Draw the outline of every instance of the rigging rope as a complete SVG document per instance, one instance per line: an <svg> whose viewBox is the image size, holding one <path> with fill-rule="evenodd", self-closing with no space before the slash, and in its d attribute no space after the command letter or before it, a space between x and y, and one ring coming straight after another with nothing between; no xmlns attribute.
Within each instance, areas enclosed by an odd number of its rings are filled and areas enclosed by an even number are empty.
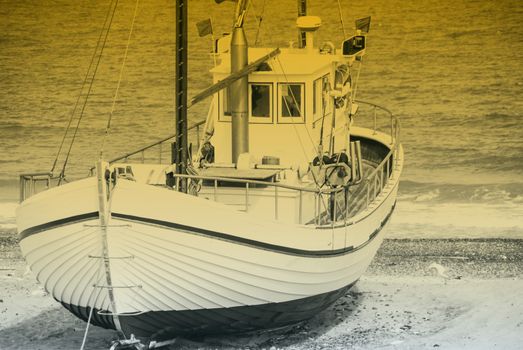
<svg viewBox="0 0 523 350"><path fill-rule="evenodd" d="M307 152L305 147L294 122L292 115L291 116L291 123L289 124L293 125L293 129L294 129L301 147L304 155L307 156ZM299 106L293 92L292 93L292 89L289 89L290 94L294 104L296 107L301 117L302 113L300 109L300 104ZM280 59L277 55L276 58L284 76L285 80L285 81L288 85L289 81L286 74ZM314 149L314 141L307 128L305 128L313 147ZM283 99L288 110L290 112L291 110L286 99Z"/></svg>
<svg viewBox="0 0 523 350"><path fill-rule="evenodd" d="M124 69L128 55L128 51L135 23L139 2L139 0L136 0L132 21L127 41L123 59L119 74L119 76L115 93L113 97L111 109L108 119L107 125L105 131L100 152L100 160L103 159L103 155L105 143L111 126L111 122L113 115L120 87Z"/></svg>
<svg viewBox="0 0 523 350"><path fill-rule="evenodd" d="M72 139L61 171L60 176L59 185L65 176L65 172L71 151L78 132L81 121L82 120L89 96L93 86L94 81L103 53L104 49L106 45L108 36L114 17L119 0L116 0L112 9L112 13L106 30L105 35L95 68L94 69L93 76L90 82L86 97L85 98Z"/></svg>
<svg viewBox="0 0 523 350"><path fill-rule="evenodd" d="M307 153L304 145L299 133L293 120L293 117L291 116L291 123L296 134L304 155L307 156ZM295 96L291 89L289 89L290 94L292 98L293 102L298 110L300 117L302 114L299 104L298 104ZM286 83L289 84L289 80L286 74L280 59L277 55L276 58L279 64L285 79ZM312 172L311 172L313 179L317 189L319 190L323 185L322 183L321 187L316 178ZM315 145L312 137L307 127L305 127L307 134L311 143L312 142L313 150ZM327 206L321 194L320 193L319 198L321 203L326 210ZM291 110L286 99L283 100L289 112ZM319 157L323 156L320 153L318 156Z"/></svg>
<svg viewBox="0 0 523 350"><path fill-rule="evenodd" d="M92 304L90 309L86 326L80 350L84 350L88 333L89 331L89 327L91 323L94 307L96 305ZM100 281L100 270L99 268L96 276L94 285L97 285ZM90 295L89 300L89 304L90 302L91 298L94 293Z"/></svg>
<svg viewBox="0 0 523 350"><path fill-rule="evenodd" d="M95 307L100 291L99 292L97 296L93 302L92 303L91 299L95 293L94 292L89 296L87 305L91 304L91 308L89 312L88 318L80 350L84 350L88 333L89 331L89 327L92 319L93 311ZM100 273L103 268L103 261L104 260L100 259L100 265L98 269L97 270L93 285L98 285L99 283L101 278Z"/></svg>
<svg viewBox="0 0 523 350"><path fill-rule="evenodd" d="M254 45L255 47L258 43L259 36L262 22L263 20L264 13L267 0L264 0L263 3L261 13L258 17L257 12L259 11L257 11L255 6L254 4L254 0L249 3L252 4L254 11L254 15L255 17L258 21L257 25L257 29L255 39Z"/></svg>
<svg viewBox="0 0 523 350"><path fill-rule="evenodd" d="M341 3L340 4L340 0L337 0L339 13L340 20L344 37L345 39L346 35L346 32L343 19Z"/></svg>
<svg viewBox="0 0 523 350"><path fill-rule="evenodd" d="M81 86L81 88L77 98L72 112L65 131L62 140L55 158L50 172L52 173L55 169L67 136L79 103L82 93L84 89L96 56L105 28L110 17L111 9L113 5L114 0L112 0L110 4L101 30L98 38L96 47L91 58L88 68Z"/></svg>
<svg viewBox="0 0 523 350"><path fill-rule="evenodd" d="M289 81L289 80L286 74L280 59L277 55L276 58L282 71L285 81L288 85ZM300 105L298 104L293 92L290 89L290 94L292 98L293 102L298 110L298 111L301 117L302 112L300 109ZM313 139L308 129L306 128L304 129L306 130L309 140L314 148L315 144ZM296 131L297 133L296 125L293 121L292 116L291 119L291 123ZM302 144L303 151L304 149L304 154L307 155L305 151L305 149ZM301 139L298 133L298 138L300 139L300 143L301 143ZM305 117L304 114L303 117Z"/></svg>

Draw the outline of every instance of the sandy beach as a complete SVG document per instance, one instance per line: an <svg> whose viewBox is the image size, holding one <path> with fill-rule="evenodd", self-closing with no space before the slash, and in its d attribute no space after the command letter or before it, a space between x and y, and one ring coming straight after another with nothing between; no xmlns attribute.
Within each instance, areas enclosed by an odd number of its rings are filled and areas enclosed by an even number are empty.
<svg viewBox="0 0 523 350"><path fill-rule="evenodd" d="M284 329L233 336L208 337L204 339L179 339L172 349L436 349L520 349L523 339L523 304L521 298L523 287L523 240L495 239L472 239L454 240L432 239L409 240L387 239L383 244L370 268L353 289L328 309L307 322ZM86 324L70 314L50 297L27 268L20 254L15 233L9 231L0 234L0 349L80 349ZM115 332L92 326L88 334L86 349L108 349L116 336Z"/></svg>

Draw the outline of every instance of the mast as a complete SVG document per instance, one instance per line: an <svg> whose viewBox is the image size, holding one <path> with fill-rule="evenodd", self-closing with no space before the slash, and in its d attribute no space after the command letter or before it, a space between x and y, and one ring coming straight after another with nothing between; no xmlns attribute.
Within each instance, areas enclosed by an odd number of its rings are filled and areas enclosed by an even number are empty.
<svg viewBox="0 0 523 350"><path fill-rule="evenodd" d="M307 14L307 0L298 0L298 17L306 16ZM304 48L306 45L306 32L300 29L299 31L298 46L300 48Z"/></svg>
<svg viewBox="0 0 523 350"><path fill-rule="evenodd" d="M237 163L240 154L249 152L249 135L248 112L248 76L246 75L233 83L230 87L232 123L231 127L232 135L232 162ZM248 0L239 0L237 5L234 26L231 41L231 73L239 72L248 65L248 45L243 27L243 23Z"/></svg>
<svg viewBox="0 0 523 350"><path fill-rule="evenodd" d="M187 73L188 69L187 54L187 17L188 12L187 7L188 0L176 0L176 138L174 150L174 159L176 163L176 174L187 174L188 147L187 138ZM181 184L179 190L185 192L185 181L180 181Z"/></svg>

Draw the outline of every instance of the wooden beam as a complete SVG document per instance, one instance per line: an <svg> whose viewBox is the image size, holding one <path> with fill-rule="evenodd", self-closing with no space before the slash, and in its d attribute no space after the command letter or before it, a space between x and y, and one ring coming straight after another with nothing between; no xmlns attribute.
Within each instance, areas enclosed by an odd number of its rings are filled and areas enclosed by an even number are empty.
<svg viewBox="0 0 523 350"><path fill-rule="evenodd" d="M280 49L278 48L268 54L248 65L239 71L229 75L224 79L204 90L192 98L189 107L216 93L244 76L253 72L263 63L272 58L280 54Z"/></svg>

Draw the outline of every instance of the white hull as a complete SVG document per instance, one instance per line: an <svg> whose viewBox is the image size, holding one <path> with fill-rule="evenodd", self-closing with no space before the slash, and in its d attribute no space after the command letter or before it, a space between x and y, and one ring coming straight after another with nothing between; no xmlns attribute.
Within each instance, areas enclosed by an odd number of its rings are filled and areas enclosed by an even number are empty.
<svg viewBox="0 0 523 350"><path fill-rule="evenodd" d="M109 203L110 215L105 234L100 224L97 200L97 183L95 178L89 178L46 191L30 198L19 207L17 215L23 255L40 282L53 297L85 320L91 307L103 314L94 316L105 320L94 322L100 325L120 329L127 333L141 333L129 321L143 314L176 312L180 314L213 310L230 310L271 305L291 305L320 295L323 301L318 307L327 307L336 295L357 281L369 265L383 239L382 230L394 208L401 165L399 161L387 184L372 204L349 221L327 227L288 223L260 218L253 213L239 211L233 207L163 188L120 179L112 191ZM275 324L283 324L313 315L313 311ZM104 243L108 259L104 262ZM150 330L140 334L150 337Z"/></svg>

